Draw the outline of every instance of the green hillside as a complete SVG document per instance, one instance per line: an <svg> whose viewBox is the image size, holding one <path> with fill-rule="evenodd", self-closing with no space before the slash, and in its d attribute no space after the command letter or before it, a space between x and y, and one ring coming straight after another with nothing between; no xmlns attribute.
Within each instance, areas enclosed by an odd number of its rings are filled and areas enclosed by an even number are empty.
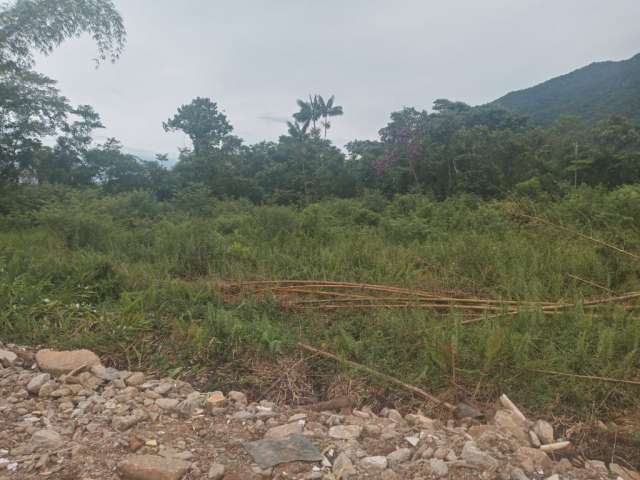
<svg viewBox="0 0 640 480"><path fill-rule="evenodd" d="M589 123L594 123L613 114L623 114L640 123L640 54L624 61L610 61L593 63L568 74L554 78L530 88L512 92L492 102L518 113L528 115L534 124L547 125L563 115L574 115L584 119Z"/></svg>

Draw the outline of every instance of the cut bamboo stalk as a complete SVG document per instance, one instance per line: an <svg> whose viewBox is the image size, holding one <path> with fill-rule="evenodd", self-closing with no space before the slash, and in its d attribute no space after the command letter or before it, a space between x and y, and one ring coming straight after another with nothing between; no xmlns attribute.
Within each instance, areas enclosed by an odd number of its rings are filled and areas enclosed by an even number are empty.
<svg viewBox="0 0 640 480"><path fill-rule="evenodd" d="M517 418L526 423L529 423L525 415L521 411L509 398L506 394L502 394L499 399L503 406L515 414Z"/></svg>
<svg viewBox="0 0 640 480"><path fill-rule="evenodd" d="M366 366L349 360L343 359L334 354L311 346L303 343L298 343L298 346L312 353L329 358L339 363L343 363L355 368L366 372L370 374L381 378L389 382L399 386L421 397L444 407L451 411L455 411L456 407L449 403L441 400L420 388L413 385L407 384L395 378L372 369Z"/></svg>
<svg viewBox="0 0 640 480"><path fill-rule="evenodd" d="M629 380L589 375L582 375L556 371L540 369L527 369L533 372L551 375L568 377L586 380L599 381L613 383L625 384L632 385L640 386L640 381Z"/></svg>

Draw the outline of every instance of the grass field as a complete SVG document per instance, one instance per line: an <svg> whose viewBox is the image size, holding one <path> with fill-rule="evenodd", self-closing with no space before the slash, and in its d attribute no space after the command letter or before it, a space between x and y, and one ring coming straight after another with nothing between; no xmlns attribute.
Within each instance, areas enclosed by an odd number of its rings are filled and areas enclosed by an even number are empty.
<svg viewBox="0 0 640 480"><path fill-rule="evenodd" d="M639 265L640 243L640 187L626 187L610 192L584 188L558 201L514 199L486 202L467 196L436 203L423 196L402 196L389 201L374 193L355 200L333 200L298 208L254 205L239 201L216 201L194 188L165 204L144 191L107 197L94 190L80 191L45 187L21 189L3 195L0 225L0 334L3 340L60 347L88 347L122 366L155 368L182 375L205 375L209 387L223 387L232 381L263 391L270 385L250 368L258 364L282 366L282 359L298 358L296 343L302 340L440 395L479 401L494 399L502 391L529 410L540 414L609 419L638 406L639 386L572 378L534 372L539 369L639 381L640 377L640 305L605 304L598 308L583 308L584 300L640 291ZM488 315L485 320L467 326L455 308L441 315L426 309L343 309L333 312L283 309L275 298L246 296L229 302L220 286L232 282L257 279L335 280L383 284L432 291L454 291L467 296L505 300L569 302L576 305L552 316L533 307L516 315ZM312 362L330 378L362 378L334 364L316 359ZM567 230L567 227L631 253L620 252ZM387 390L385 384L366 377L371 392ZM547 219L551 224L536 222L521 214Z"/></svg>

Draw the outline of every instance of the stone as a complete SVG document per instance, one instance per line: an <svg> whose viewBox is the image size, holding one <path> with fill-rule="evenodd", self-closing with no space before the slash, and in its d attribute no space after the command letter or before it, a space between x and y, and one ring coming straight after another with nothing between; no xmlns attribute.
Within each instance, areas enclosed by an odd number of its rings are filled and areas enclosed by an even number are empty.
<svg viewBox="0 0 640 480"><path fill-rule="evenodd" d="M221 464L215 463L211 465L211 466L208 473L208 478L212 480L222 480L225 474L225 466Z"/></svg>
<svg viewBox="0 0 640 480"><path fill-rule="evenodd" d="M589 470L593 471L603 476L608 476L609 471L605 463L601 461L593 460L589 460L585 462L585 468Z"/></svg>
<svg viewBox="0 0 640 480"><path fill-rule="evenodd" d="M41 373L32 378L29 382L26 387L27 391L35 395L38 395L43 385L50 381L51 377L49 373Z"/></svg>
<svg viewBox="0 0 640 480"><path fill-rule="evenodd" d="M516 456L520 463L520 465L527 474L533 474L536 470L541 469L546 472L550 472L553 466L553 463L546 453L538 449L527 447L520 447L516 452Z"/></svg>
<svg viewBox="0 0 640 480"><path fill-rule="evenodd" d="M530 429L529 434L531 445L535 448L539 448L542 444L537 434L532 430L531 431Z"/></svg>
<svg viewBox="0 0 640 480"><path fill-rule="evenodd" d="M460 401L456 407L455 416L460 419L466 418L479 419L483 418L484 416L483 412L468 404Z"/></svg>
<svg viewBox="0 0 640 480"><path fill-rule="evenodd" d="M543 445L554 443L555 440L554 435L554 431L553 427L550 423L543 420L539 420L535 422L533 427L533 431L537 436L540 441Z"/></svg>
<svg viewBox="0 0 640 480"><path fill-rule="evenodd" d="M117 466L118 471L123 478L127 480L179 480L189 471L190 463L176 459L169 459L154 455L129 455L122 461Z"/></svg>
<svg viewBox="0 0 640 480"><path fill-rule="evenodd" d="M92 367L101 365L100 360L96 354L88 350L59 351L51 350L41 350L36 353L35 358L37 365L43 371L55 375L65 374L84 366Z"/></svg>
<svg viewBox="0 0 640 480"><path fill-rule="evenodd" d="M125 380L126 385L131 386L137 386L142 385L145 381L145 375L141 372L135 372L128 376Z"/></svg>
<svg viewBox="0 0 640 480"><path fill-rule="evenodd" d="M387 468L388 462L386 456L368 456L370 457L365 457L361 459L360 464L365 470L372 471L383 470Z"/></svg>
<svg viewBox="0 0 640 480"><path fill-rule="evenodd" d="M120 372L116 369L109 367L105 367L102 365L95 365L91 367L90 371L93 375L102 380L107 381L113 381L119 378L119 374Z"/></svg>
<svg viewBox="0 0 640 480"><path fill-rule="evenodd" d="M223 407L226 401L224 394L220 391L214 391L209 394L207 398L205 403L208 410L210 410Z"/></svg>
<svg viewBox="0 0 640 480"><path fill-rule="evenodd" d="M400 448L386 456L389 466L392 467L404 463L410 460L412 456L412 450L408 448Z"/></svg>
<svg viewBox="0 0 640 480"><path fill-rule="evenodd" d="M510 480L529 480L527 476L522 469L521 469L517 467L511 471L510 476Z"/></svg>
<svg viewBox="0 0 640 480"><path fill-rule="evenodd" d="M129 429L141 421L144 420L144 416L140 415L132 414L134 415L120 416L114 416L112 419L111 424L113 428L119 431L124 431Z"/></svg>
<svg viewBox="0 0 640 480"><path fill-rule="evenodd" d="M296 461L315 462L321 461L324 457L318 449L302 435L293 435L281 440L267 439L251 442L242 443L243 448L248 452L256 463L262 468L269 468L282 463L287 463Z"/></svg>
<svg viewBox="0 0 640 480"><path fill-rule="evenodd" d="M399 411L394 409L389 409L386 417L396 423L399 423L403 421L403 418Z"/></svg>
<svg viewBox="0 0 640 480"><path fill-rule="evenodd" d="M439 478L448 476L449 470L447 463L440 459L431 459L429 463L431 468L432 474Z"/></svg>
<svg viewBox="0 0 640 480"><path fill-rule="evenodd" d="M434 420L430 418L420 414L407 414L404 419L411 425L418 426L424 428L430 429L434 428L435 424Z"/></svg>
<svg viewBox="0 0 640 480"><path fill-rule="evenodd" d="M176 411L183 415L188 417L193 415L197 410L203 407L204 401L204 395L198 392L192 392L182 401L176 406Z"/></svg>
<svg viewBox="0 0 640 480"><path fill-rule="evenodd" d="M348 456L343 452L338 455L334 461L332 468L332 472L338 480L342 479L346 479L350 476L356 474L356 470Z"/></svg>
<svg viewBox="0 0 640 480"><path fill-rule="evenodd" d="M159 407L164 410L174 410L180 402L176 399L166 398L160 398L155 401L155 404Z"/></svg>
<svg viewBox="0 0 640 480"><path fill-rule="evenodd" d="M362 427L358 425L338 425L330 428L328 433L331 438L343 440L348 440L355 439L359 438L362 432Z"/></svg>
<svg viewBox="0 0 640 480"><path fill-rule="evenodd" d="M502 431L508 433L519 440L522 445L529 445L529 437L527 425L519 419L516 414L509 410L499 410L495 413L494 422L497 428Z"/></svg>
<svg viewBox="0 0 640 480"><path fill-rule="evenodd" d="M465 461L471 464L489 468L496 468L498 465L498 461L493 457L487 453L480 450L477 446L474 441L467 441L462 449L461 458Z"/></svg>
<svg viewBox="0 0 640 480"><path fill-rule="evenodd" d="M31 438L31 444L35 450L42 449L54 450L62 447L65 443L63 439L60 434L53 430L49 429L37 430L39 431L34 432Z"/></svg>
<svg viewBox="0 0 640 480"><path fill-rule="evenodd" d="M234 403L242 406L246 406L248 403L247 397L244 393L237 391L229 391L228 394L228 398Z"/></svg>
<svg viewBox="0 0 640 480"><path fill-rule="evenodd" d="M304 423L302 422L293 422L273 427L268 430L264 436L265 439L283 439L288 437L292 435L299 435L303 433Z"/></svg>
<svg viewBox="0 0 640 480"><path fill-rule="evenodd" d="M0 349L0 366L9 367L13 366L17 360L18 359L17 355L13 352L8 350Z"/></svg>

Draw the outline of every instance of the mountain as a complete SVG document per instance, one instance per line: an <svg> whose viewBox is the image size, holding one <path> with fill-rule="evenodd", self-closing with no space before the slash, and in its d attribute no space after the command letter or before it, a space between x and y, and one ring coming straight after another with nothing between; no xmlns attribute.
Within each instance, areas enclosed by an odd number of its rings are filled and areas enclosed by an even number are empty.
<svg viewBox="0 0 640 480"><path fill-rule="evenodd" d="M613 114L623 114L640 123L640 53L627 60L597 62L527 89L512 92L494 101L491 105L500 105L517 113L529 116L533 124L548 125L563 115L572 115L582 118L588 123L594 123Z"/></svg>

